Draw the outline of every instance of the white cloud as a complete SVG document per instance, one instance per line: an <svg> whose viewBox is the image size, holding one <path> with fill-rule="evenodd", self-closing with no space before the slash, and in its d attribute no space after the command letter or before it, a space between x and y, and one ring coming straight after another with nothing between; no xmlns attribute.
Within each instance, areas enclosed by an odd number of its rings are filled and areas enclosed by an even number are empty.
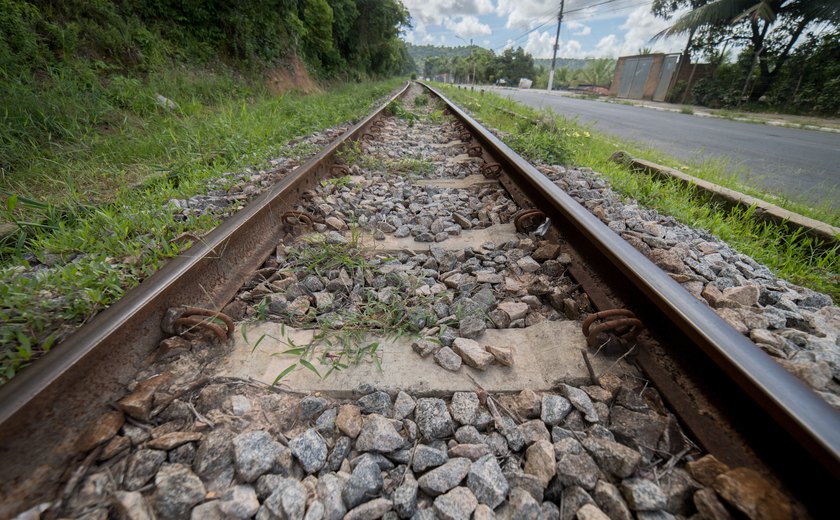
<svg viewBox="0 0 840 520"><path fill-rule="evenodd" d="M559 2L555 0L499 0L496 12L500 17L507 16L506 28L515 28L529 29L552 20L556 20L559 10ZM576 19L586 19L593 10L584 8L592 0L566 0L564 8L566 13L573 12Z"/></svg>
<svg viewBox="0 0 840 520"><path fill-rule="evenodd" d="M554 41L554 35L548 32L536 32L529 33L527 41L523 47L525 51L531 54L536 58L540 58L551 57Z"/></svg>
<svg viewBox="0 0 840 520"><path fill-rule="evenodd" d="M442 24L447 17L474 15L480 15L492 13L495 9L492 0L403 0L403 4L409 11L414 21L434 25Z"/></svg>
<svg viewBox="0 0 840 520"><path fill-rule="evenodd" d="M591 27L590 27L579 22L574 21L570 21L567 25L568 29L570 29L574 35L583 36L589 35L592 31Z"/></svg>
<svg viewBox="0 0 840 520"><path fill-rule="evenodd" d="M460 21L456 23L454 18L447 18L444 22L444 26L458 36L464 38L468 38L476 36L489 35L493 32L487 24L480 23L477 17L471 16L463 16Z"/></svg>
<svg viewBox="0 0 840 520"><path fill-rule="evenodd" d="M601 38L596 45L594 51L589 51L587 55L597 57L610 57L615 58L620 56L637 55L640 49L649 48L654 52L681 52L685 44L685 37L662 39L652 43L651 38L669 25L669 21L657 18L649 10L648 6L636 8L618 28L624 33L612 33Z"/></svg>
<svg viewBox="0 0 840 520"><path fill-rule="evenodd" d="M414 24L413 29L404 33L403 35L403 39L411 44L420 45L429 45L444 44L443 40L437 38L433 35L428 33L427 29L427 25L421 22L419 22Z"/></svg>

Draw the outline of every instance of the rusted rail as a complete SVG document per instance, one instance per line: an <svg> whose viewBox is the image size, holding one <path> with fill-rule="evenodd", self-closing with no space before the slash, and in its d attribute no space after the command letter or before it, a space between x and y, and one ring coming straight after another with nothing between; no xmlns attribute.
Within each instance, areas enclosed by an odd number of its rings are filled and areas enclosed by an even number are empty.
<svg viewBox="0 0 840 520"><path fill-rule="evenodd" d="M3 506L7 501L23 501L22 493L43 496L60 481L62 469L76 454L74 441L87 425L106 411L110 400L124 392L124 385L163 337L160 325L167 308L183 306L220 310L274 249L282 234L285 217L303 191L315 187L318 181L330 175L336 151L348 140L355 140L366 134L388 104L407 90L408 83L384 104L268 191L127 294L121 300L98 315L37 363L0 388L0 456L3 472L0 488L0 517L4 517ZM51 470L35 472L39 467Z"/></svg>
<svg viewBox="0 0 840 520"><path fill-rule="evenodd" d="M0 389L0 458L3 462L4 478L0 492L0 517L6 502L46 497L61 479L61 469L76 453L74 442L78 434L124 391L125 382L164 335L159 326L168 308L183 306L211 309L204 314L212 318L274 250L284 224L305 223L294 211L295 202L302 193L332 173L335 153L346 140L373 138L384 105L205 238L77 332L50 355ZM449 104L449 110L459 121L472 154L485 158L485 176L499 179L526 210L531 209L529 226L546 216L576 251L575 255L593 268L577 266L571 273L581 285L585 284L595 307L605 311L617 295L635 303L634 312L646 327L670 327L708 356L799 443L835 477L840 477L840 415L648 260L484 128L434 89L429 90ZM610 288L594 290L597 280ZM638 322L625 324L638 333ZM35 471L40 467L54 468L46 471Z"/></svg>
<svg viewBox="0 0 840 520"><path fill-rule="evenodd" d="M645 323L668 321L677 327L691 343L711 360L800 445L804 446L819 463L836 478L840 478L840 415L809 388L775 362L746 337L737 332L707 306L699 301L648 259L620 237L491 133L435 89L427 85L429 89L448 104L449 110L473 135L485 151L487 161L501 164L515 187L509 191L519 191L541 210L574 241L582 241L583 250L588 252L587 261L598 267L595 272L604 280L617 280L615 275L619 272L624 282L618 281L614 285L623 297L641 302L640 307L659 310L655 315L649 312Z"/></svg>

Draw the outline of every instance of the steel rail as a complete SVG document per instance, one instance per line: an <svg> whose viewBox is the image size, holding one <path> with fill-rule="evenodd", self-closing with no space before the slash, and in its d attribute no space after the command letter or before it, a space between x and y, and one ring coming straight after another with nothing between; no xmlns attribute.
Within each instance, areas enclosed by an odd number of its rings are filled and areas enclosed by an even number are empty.
<svg viewBox="0 0 840 520"><path fill-rule="evenodd" d="M125 386L145 358L163 338L160 323L166 310L174 306L193 305L220 310L273 251L281 235L283 213L291 209L301 193L329 174L336 152L346 142L361 137L392 101L406 92L409 86L408 82L381 106L347 131L325 149L292 172L276 185L223 223L181 255L171 260L158 271L74 333L44 357L0 388L0 458L3 462L3 479L0 486L0 518L8 501L17 499L4 486L21 485L38 466L54 468L42 477L43 481L57 483L68 460L75 455L74 438L106 410L110 400L125 392Z"/></svg>
<svg viewBox="0 0 840 520"><path fill-rule="evenodd" d="M825 469L840 479L840 414L797 378L785 370L747 338L735 330L706 305L698 300L652 262L614 232L536 169L436 89L424 84L432 92L446 103L450 112L466 126L508 174L516 175L515 182L528 191L546 214L554 213L582 234L613 267L619 271L654 305L761 407L797 441L804 446Z"/></svg>

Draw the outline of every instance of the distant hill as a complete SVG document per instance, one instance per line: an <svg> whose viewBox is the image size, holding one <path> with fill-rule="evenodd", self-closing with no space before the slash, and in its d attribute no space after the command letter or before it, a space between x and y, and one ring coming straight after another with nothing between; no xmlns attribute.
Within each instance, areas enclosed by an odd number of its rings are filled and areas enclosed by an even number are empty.
<svg viewBox="0 0 840 520"><path fill-rule="evenodd" d="M586 67L587 62L592 60L588 59L562 58L558 57L555 66L557 69L565 67L570 70L580 70ZM535 59L534 62L535 67L545 67L546 69L550 69L551 63L551 59Z"/></svg>
<svg viewBox="0 0 840 520"><path fill-rule="evenodd" d="M409 54L414 60L417 66L418 71L422 71L426 59L433 56L455 57L454 56L466 57L470 55L472 47L464 45L465 46L452 47L429 45L413 45L407 42L406 46ZM590 59L563 58L558 57L556 61L556 69L565 67L570 70L580 70L585 68L587 63ZM544 67L549 70L551 63L551 59L534 59L534 63L535 67Z"/></svg>
<svg viewBox="0 0 840 520"><path fill-rule="evenodd" d="M427 58L434 56L454 57L455 56L466 57L470 55L472 47L468 46L451 47L430 45L413 45L406 42L406 46L409 54L414 60L419 71L423 70L424 63Z"/></svg>

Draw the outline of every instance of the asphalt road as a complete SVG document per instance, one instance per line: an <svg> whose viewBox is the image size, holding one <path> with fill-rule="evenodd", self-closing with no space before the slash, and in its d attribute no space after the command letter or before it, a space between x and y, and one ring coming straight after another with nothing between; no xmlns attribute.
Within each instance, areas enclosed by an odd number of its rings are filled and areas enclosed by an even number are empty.
<svg viewBox="0 0 840 520"><path fill-rule="evenodd" d="M584 124L591 123L596 130L641 143L688 162L699 163L708 158L721 158L727 161L729 171L737 175L745 184L795 200L815 204L827 203L835 208L840 208L840 133L770 126L656 110L643 107L601 102L530 90L499 89L498 93L536 108L550 108L558 114L577 119Z"/></svg>

